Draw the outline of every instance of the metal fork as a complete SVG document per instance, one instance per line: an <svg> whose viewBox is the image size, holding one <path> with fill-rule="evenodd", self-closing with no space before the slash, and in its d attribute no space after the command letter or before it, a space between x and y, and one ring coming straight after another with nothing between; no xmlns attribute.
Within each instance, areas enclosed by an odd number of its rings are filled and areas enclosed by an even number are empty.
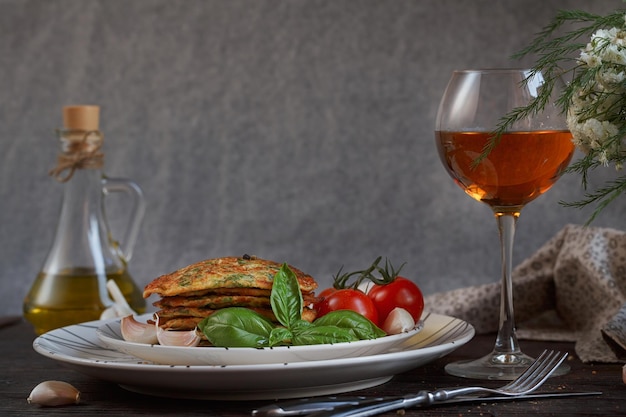
<svg viewBox="0 0 626 417"><path fill-rule="evenodd" d="M567 356L567 353L546 350L531 364L527 370L516 379L501 387L496 389L478 386L440 389L432 392L425 390L415 394L372 403L367 400L349 406L327 411L323 411L310 414L309 417L365 417L377 415L391 410L404 409L420 405L431 405L441 401L449 400L455 397L478 393L495 394L510 396L520 396L531 393L541 386L564 360Z"/></svg>

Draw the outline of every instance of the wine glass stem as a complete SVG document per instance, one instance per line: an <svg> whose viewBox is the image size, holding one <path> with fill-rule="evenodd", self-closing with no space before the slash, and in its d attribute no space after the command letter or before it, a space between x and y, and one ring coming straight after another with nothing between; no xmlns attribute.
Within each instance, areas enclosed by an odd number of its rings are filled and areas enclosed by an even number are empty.
<svg viewBox="0 0 626 417"><path fill-rule="evenodd" d="M518 343L515 333L515 327L512 282L512 263L513 247L516 224L519 215L519 211L512 212L496 212L495 214L498 224L499 234L501 246L502 268L501 303L499 329L494 350L497 353L503 355L500 359L505 362L515 360L511 357L507 357L508 354L520 353L520 349Z"/></svg>

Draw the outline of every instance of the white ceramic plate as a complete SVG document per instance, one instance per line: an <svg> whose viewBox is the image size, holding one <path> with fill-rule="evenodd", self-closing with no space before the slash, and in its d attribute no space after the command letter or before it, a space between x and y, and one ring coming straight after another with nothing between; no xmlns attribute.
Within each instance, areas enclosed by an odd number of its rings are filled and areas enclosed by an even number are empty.
<svg viewBox="0 0 626 417"><path fill-rule="evenodd" d="M154 364L104 346L95 333L107 321L94 321L53 330L35 339L33 346L37 352L81 373L118 384L129 391L164 397L215 400L247 400L292 398L334 394L368 388L385 383L395 375L416 368L446 355L469 341L474 336L474 329L470 324L455 318L426 312L423 318L424 326L421 331L394 348L391 352L376 355L316 361L251 365L215 366L179 366Z"/></svg>
<svg viewBox="0 0 626 417"><path fill-rule="evenodd" d="M120 328L120 320L116 319L100 326L96 331L96 335L106 346L142 359L159 364L170 365L249 365L287 363L335 359L374 355L388 351L416 334L422 329L423 325L421 321L413 330L404 333L382 337L375 339L344 343L296 346L286 346L270 348L232 348L210 347L186 347L164 346L157 344L144 344L125 341L122 336ZM153 315L147 314L137 318L138 321L145 322Z"/></svg>

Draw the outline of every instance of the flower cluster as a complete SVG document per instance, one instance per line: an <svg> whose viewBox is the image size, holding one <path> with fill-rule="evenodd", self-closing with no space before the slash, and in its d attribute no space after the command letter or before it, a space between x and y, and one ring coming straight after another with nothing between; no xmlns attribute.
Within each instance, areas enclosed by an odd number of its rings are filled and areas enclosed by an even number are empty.
<svg viewBox="0 0 626 417"><path fill-rule="evenodd" d="M596 15L583 11L560 11L552 21L535 38L528 47L513 56L519 58L529 55L537 55L538 59L532 69L532 73L541 72L546 82L536 98L527 106L516 109L502 119L495 134L503 133L516 122L534 113L542 111L549 102L558 79L567 78L568 84L556 103L567 117L568 127L572 133L574 142L585 154L580 160L574 162L567 170L581 175L583 187L587 188L588 172L598 167L604 167L613 164L622 175L587 193L582 200L563 205L581 208L593 203L597 206L588 222L591 222L607 205L626 192L626 175L621 171L626 159L626 69L626 10L618 10L607 15ZM573 29L561 34L561 29L572 23ZM498 143L496 134L486 153Z"/></svg>
<svg viewBox="0 0 626 417"><path fill-rule="evenodd" d="M617 169L622 169L626 146L623 140L624 134L626 103L626 31L624 27L614 27L609 29L599 29L593 33L589 42L580 54L577 71L586 75L573 91L567 114L567 123L577 147L599 161L602 165L608 166L612 161ZM626 15L623 20L626 26Z"/></svg>

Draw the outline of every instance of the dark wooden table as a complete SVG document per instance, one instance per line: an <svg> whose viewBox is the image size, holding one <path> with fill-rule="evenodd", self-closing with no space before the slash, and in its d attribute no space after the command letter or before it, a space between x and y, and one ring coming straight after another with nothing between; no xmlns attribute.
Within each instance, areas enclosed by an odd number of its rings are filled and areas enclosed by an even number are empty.
<svg viewBox="0 0 626 417"><path fill-rule="evenodd" d="M249 416L252 409L270 403L269 401L247 401L229 402L168 399L142 395L129 392L113 384L82 375L36 353L32 348L32 342L35 337L28 323L21 322L0 328L0 383L1 389L0 416L93 416L97 415L112 416L148 415L153 416ZM479 403L440 406L426 409L413 409L398 413L391 412L384 415L391 416L458 416L615 416L626 415L626 385L622 381L621 364L582 364L576 357L571 343L554 343L523 341L522 346L527 353L535 356L546 347L570 352L568 362L573 370L566 376L551 378L541 390L550 391L603 391L602 395L593 397L532 400L496 403L487 401ZM356 392L360 395L377 396L410 393L425 389L464 385L474 381L449 376L444 373L443 367L448 361L475 357L490 350L494 341L494 335L480 335L451 354L426 366L396 376L389 382L381 386ZM53 379L70 382L81 391L82 404L57 408L44 408L26 403L26 399L32 388L40 382ZM496 381L479 381L484 385L496 387L503 383Z"/></svg>

